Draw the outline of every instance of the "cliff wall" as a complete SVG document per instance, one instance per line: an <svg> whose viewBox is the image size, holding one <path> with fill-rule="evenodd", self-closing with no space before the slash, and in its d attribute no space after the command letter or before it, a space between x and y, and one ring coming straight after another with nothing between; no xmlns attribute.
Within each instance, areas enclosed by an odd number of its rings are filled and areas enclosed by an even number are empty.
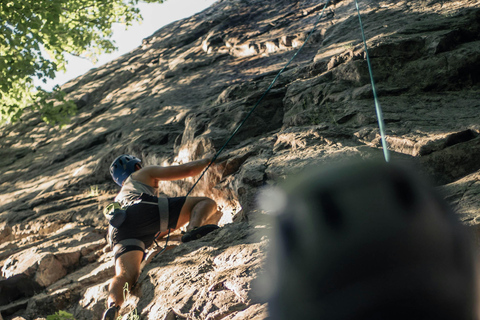
<svg viewBox="0 0 480 320"><path fill-rule="evenodd" d="M135 50L62 86L77 104L79 112L63 130L47 126L34 114L26 115L21 122L3 127L0 134L0 257L2 283L0 309L3 318L39 319L62 309L74 314L76 319L99 319L105 307L108 281L114 275L112 256L105 239L107 223L101 212L119 190L109 176L109 165L118 154L126 153L141 157L146 164L169 165L187 162L218 151L262 95L281 68L302 44L324 6L316 1L221 0L203 12L161 28ZM255 208L255 199L260 187L279 183L307 167L354 159L383 158L370 81L354 1L331 1L314 34L222 154L228 160L208 172L192 194L213 197L224 213L221 229L196 242L181 244L174 236L169 250L154 258L158 248L152 248L137 285L127 301L123 314L136 308L143 319L184 319L265 319L268 306L256 298L253 281L261 271L268 240L261 231L269 227L267 216ZM383 111L392 161L413 162L426 178L436 182L463 222L475 230L479 218L480 166L480 3L476 1L388 1L364 0L360 4L374 75ZM194 178L161 184L162 191L171 196L184 196L194 182Z"/></svg>

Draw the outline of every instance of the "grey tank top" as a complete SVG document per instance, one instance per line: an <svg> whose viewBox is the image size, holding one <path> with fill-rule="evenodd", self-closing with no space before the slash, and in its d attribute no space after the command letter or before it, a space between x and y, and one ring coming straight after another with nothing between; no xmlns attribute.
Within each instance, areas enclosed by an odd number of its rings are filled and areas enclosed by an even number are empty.
<svg viewBox="0 0 480 320"><path fill-rule="evenodd" d="M158 189L150 186L138 181L133 179L130 175L125 181L118 195L116 196L115 201L119 203L123 207L127 207L140 202L139 197L143 194L147 194L153 196L158 197L158 206L160 218L160 232L166 231L168 227L169 208L168 207L168 198L164 195L158 193ZM154 203L147 202L153 205L156 203ZM146 203L146 201L142 201L142 203Z"/></svg>

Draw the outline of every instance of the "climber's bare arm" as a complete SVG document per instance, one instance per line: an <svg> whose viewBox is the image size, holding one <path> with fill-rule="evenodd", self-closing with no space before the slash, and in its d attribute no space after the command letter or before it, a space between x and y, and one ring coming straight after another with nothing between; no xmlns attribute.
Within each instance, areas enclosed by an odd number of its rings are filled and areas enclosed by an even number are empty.
<svg viewBox="0 0 480 320"><path fill-rule="evenodd" d="M148 166L141 169L132 174L132 178L136 180L156 188L158 181L167 181L183 179L189 177L195 176L201 173L211 161L212 157L209 157L204 159L194 161L184 164L165 167L159 166Z"/></svg>

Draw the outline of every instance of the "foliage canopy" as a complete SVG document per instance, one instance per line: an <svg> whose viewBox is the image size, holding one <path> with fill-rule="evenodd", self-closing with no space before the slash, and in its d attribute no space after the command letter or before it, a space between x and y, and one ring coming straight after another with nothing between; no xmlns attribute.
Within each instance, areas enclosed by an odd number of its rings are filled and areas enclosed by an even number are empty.
<svg viewBox="0 0 480 320"><path fill-rule="evenodd" d="M44 121L53 124L64 124L76 109L74 102L65 100L65 95L57 86L51 94L33 84L33 78L37 77L44 82L55 77L55 72L65 70L67 53L92 59L102 53L109 53L116 49L114 42L111 40L113 23L122 23L127 26L142 19L137 6L139 0L0 0L0 123L11 122L18 120L26 107L31 107L39 111ZM143 2L163 2L163 0L146 0Z"/></svg>

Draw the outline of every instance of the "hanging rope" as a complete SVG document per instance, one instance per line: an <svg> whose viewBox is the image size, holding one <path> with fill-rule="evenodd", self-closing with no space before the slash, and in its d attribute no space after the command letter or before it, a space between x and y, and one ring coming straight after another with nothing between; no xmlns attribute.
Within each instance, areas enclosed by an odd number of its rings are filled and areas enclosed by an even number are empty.
<svg viewBox="0 0 480 320"><path fill-rule="evenodd" d="M381 136L381 140L382 144L385 161L388 162L390 161L390 154L386 140L385 125L382 110L379 102L377 93L374 81L372 68L368 52L368 49L366 40L362 21L360 12L358 2L359 1L355 0L355 3L358 15L360 26L366 57L369 72L373 94L378 123Z"/></svg>
<svg viewBox="0 0 480 320"><path fill-rule="evenodd" d="M185 197L188 197L211 166L224 150L228 144L238 132L264 98L269 92L280 76L296 57L300 52L308 41L311 36L316 30L319 22L323 16L326 8L331 0L327 0L312 29L307 36L303 44L281 70L277 74L268 87L243 120L237 127L224 144L214 156L202 173L187 193ZM382 110L379 102L374 80L367 44L359 7L357 0L355 0L355 3L358 15L362 38L364 46L371 83L374 98L374 102L377 116L384 156L386 162L390 162L390 154L386 140L385 127ZM168 234L166 241L165 246L160 252L155 255L155 258L167 248L170 232L170 228Z"/></svg>
<svg viewBox="0 0 480 320"><path fill-rule="evenodd" d="M214 156L207 166L193 185L188 192L185 197L188 197L208 170L218 157L223 151L228 144L238 132L258 106L264 98L269 92L280 76L296 57L303 48L311 36L316 30L319 22L323 16L326 8L330 2L330 0L327 0L321 12L318 16L314 26L307 36L304 42L292 57L282 69L278 73L271 83L243 120L237 127L231 135L224 144ZM170 228L169 230L164 248L156 254L154 258L166 250L168 243L170 232Z"/></svg>
<svg viewBox="0 0 480 320"><path fill-rule="evenodd" d="M204 175L213 163L223 151L228 144L238 132L258 106L271 89L280 76L284 71L291 63L303 48L311 36L316 30L319 22L323 16L324 12L330 1L331 0L327 0L312 29L307 36L304 42L301 46L283 68L281 69L268 87L243 120L224 144L215 155L208 165L204 170L200 176L193 185L188 192L186 196L188 197L193 190Z"/></svg>

